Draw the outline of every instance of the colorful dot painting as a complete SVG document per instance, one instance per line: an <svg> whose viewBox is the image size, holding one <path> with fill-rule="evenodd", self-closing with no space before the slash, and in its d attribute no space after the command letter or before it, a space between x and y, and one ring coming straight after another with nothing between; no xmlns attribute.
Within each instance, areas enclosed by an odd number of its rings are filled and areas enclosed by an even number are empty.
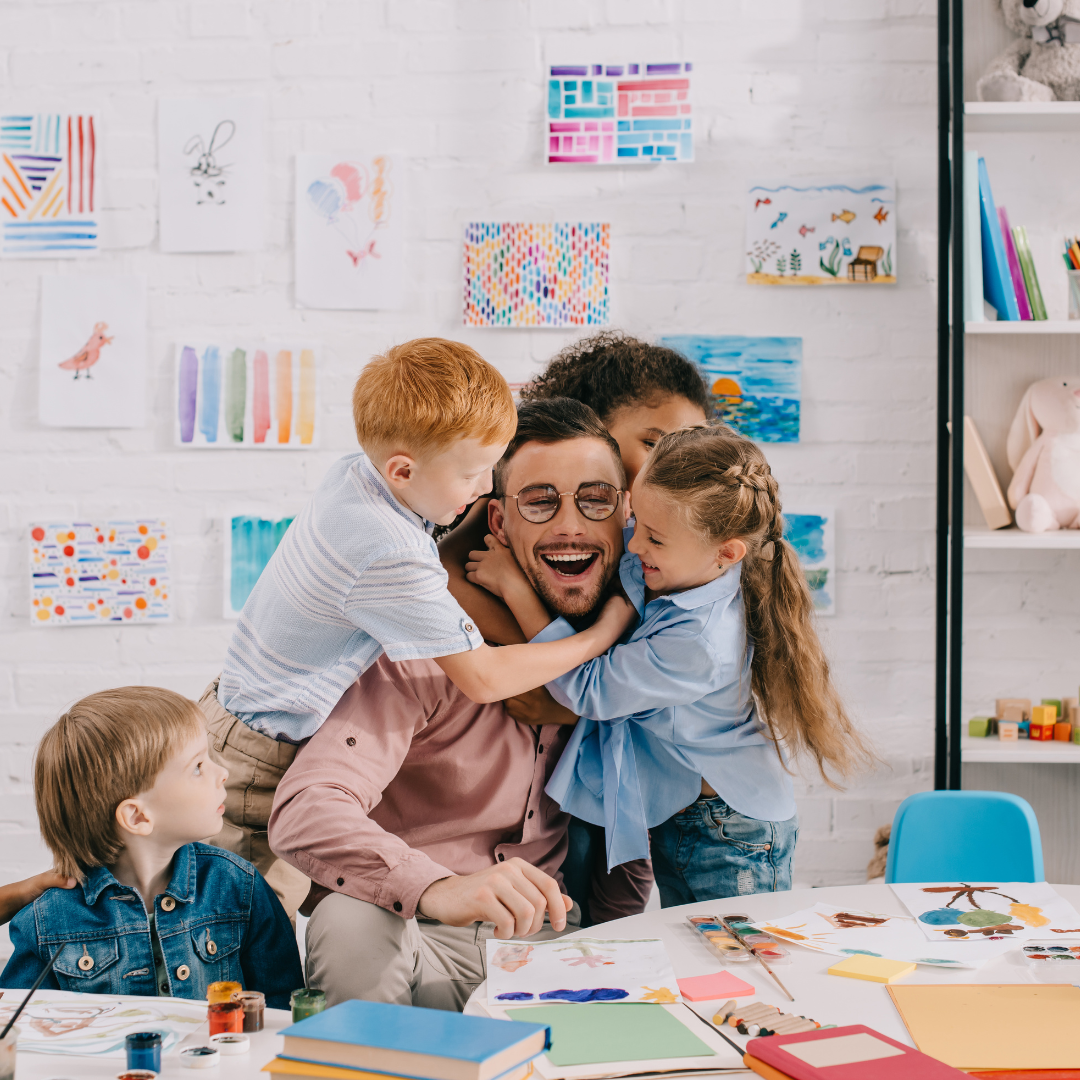
<svg viewBox="0 0 1080 1080"><path fill-rule="evenodd" d="M172 607L167 524L156 517L122 521L45 523L30 525L31 624L38 627L169 621Z"/></svg>
<svg viewBox="0 0 1080 1080"><path fill-rule="evenodd" d="M464 249L464 324L470 326L535 327L580 327L606 325L609 320L610 225L603 223L471 223L466 226Z"/></svg>

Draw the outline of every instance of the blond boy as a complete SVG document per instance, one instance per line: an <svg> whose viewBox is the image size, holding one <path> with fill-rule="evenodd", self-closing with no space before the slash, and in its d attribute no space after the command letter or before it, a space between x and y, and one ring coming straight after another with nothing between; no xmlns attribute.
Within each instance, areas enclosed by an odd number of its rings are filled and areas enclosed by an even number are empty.
<svg viewBox="0 0 1080 1080"><path fill-rule="evenodd" d="M589 630L559 642L491 648L450 593L431 532L435 525L450 524L470 503L491 489L492 470L517 428L511 392L502 376L467 345L430 337L396 346L367 364L353 390L353 415L361 450L345 456L330 469L310 503L293 522L244 607L219 680L201 698L215 755L230 770L224 828L212 841L244 856L261 869L292 915L307 892L307 880L271 852L265 836L275 789L301 741L315 734L347 689L385 653L392 661L433 659L465 695L477 702L495 702L540 685L603 652L615 642L633 613L624 602L614 601Z"/></svg>

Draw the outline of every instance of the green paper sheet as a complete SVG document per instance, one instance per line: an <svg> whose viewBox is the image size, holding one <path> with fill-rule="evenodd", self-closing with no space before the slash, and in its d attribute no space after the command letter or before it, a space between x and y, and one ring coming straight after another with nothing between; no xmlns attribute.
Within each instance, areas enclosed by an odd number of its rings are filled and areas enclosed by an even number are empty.
<svg viewBox="0 0 1080 1080"><path fill-rule="evenodd" d="M511 1020L550 1025L552 1046L547 1055L552 1064L559 1067L598 1063L715 1056L715 1052L660 1005L631 1003L623 1004L594 1003L510 1008L505 1013Z"/></svg>

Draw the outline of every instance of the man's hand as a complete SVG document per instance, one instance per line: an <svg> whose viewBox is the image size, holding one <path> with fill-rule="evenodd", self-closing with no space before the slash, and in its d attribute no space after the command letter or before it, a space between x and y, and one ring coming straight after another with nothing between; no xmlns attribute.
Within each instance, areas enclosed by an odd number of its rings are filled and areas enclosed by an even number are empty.
<svg viewBox="0 0 1080 1080"><path fill-rule="evenodd" d="M24 880L0 887L0 924L6 923L23 908L34 901L50 888L60 888L69 889L74 888L77 883L75 878L62 876L54 871L47 871Z"/></svg>
<svg viewBox="0 0 1080 1080"><path fill-rule="evenodd" d="M574 902L561 893L557 881L517 856L469 875L453 876L436 881L423 892L417 907L418 914L452 926L466 926L478 920L495 923L495 938L525 937L540 932L544 923L544 913L548 910L552 928L558 932L566 928L566 913Z"/></svg>
<svg viewBox="0 0 1080 1080"><path fill-rule="evenodd" d="M485 537L486 550L474 550L469 552L469 559L465 567L467 580L486 589L494 595L505 600L507 591L524 586L531 589L527 579L515 559L511 550L492 535L488 533Z"/></svg>
<svg viewBox="0 0 1080 1080"><path fill-rule="evenodd" d="M503 703L508 714L517 722L530 725L562 724L567 725L575 724L578 719L577 715L554 699L545 687L541 687L507 699Z"/></svg>

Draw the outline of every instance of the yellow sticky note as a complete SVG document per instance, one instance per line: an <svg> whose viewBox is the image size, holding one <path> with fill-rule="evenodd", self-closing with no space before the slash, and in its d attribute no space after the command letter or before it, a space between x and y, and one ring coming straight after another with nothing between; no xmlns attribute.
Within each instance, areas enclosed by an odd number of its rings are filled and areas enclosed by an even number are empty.
<svg viewBox="0 0 1080 1080"><path fill-rule="evenodd" d="M882 983L891 983L913 972L916 968L916 963L896 961L862 954L856 954L831 966L828 970L829 974L849 977Z"/></svg>

